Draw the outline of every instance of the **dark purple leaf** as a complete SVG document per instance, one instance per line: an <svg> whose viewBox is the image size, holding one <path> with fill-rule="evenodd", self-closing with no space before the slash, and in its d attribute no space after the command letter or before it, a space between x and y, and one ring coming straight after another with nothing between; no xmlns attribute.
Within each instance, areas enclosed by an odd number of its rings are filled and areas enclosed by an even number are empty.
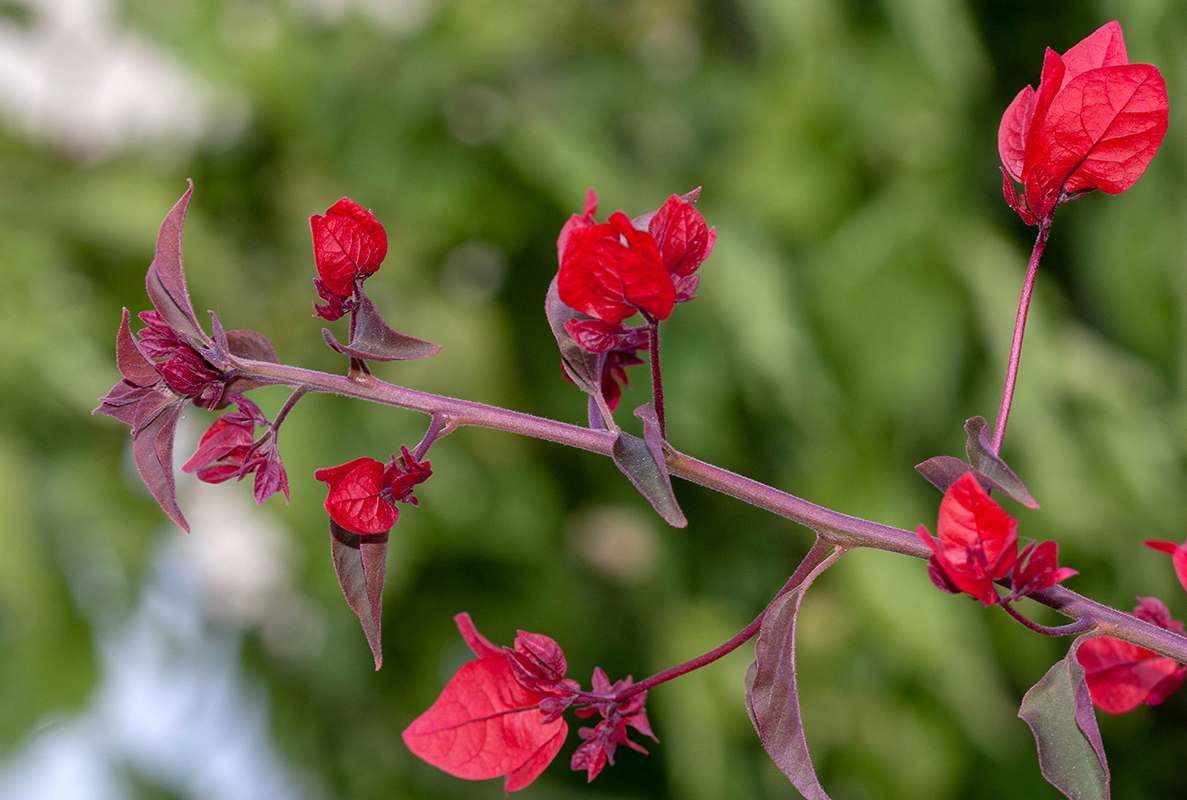
<svg viewBox="0 0 1187 800"><path fill-rule="evenodd" d="M1036 509L1040 507L1032 497L1023 483L992 449L990 430L985 418L977 416L966 421L965 429L968 434L966 450L970 465L989 478L1005 493L1027 507Z"/></svg>
<svg viewBox="0 0 1187 800"><path fill-rule="evenodd" d="M260 333L250 330L233 330L226 332L226 339L230 354L238 358L271 363L280 363L271 342ZM235 377L226 383L226 394L240 394L268 384L262 381L240 377Z"/></svg>
<svg viewBox="0 0 1187 800"><path fill-rule="evenodd" d="M122 321L117 337L117 367L125 379L138 386L145 387L155 384L161 376L150 359L142 353L130 329L130 312L125 307L122 312Z"/></svg>
<svg viewBox="0 0 1187 800"><path fill-rule="evenodd" d="M437 345L399 333L389 327L371 300L359 290L357 307L353 310L352 326L353 332L349 345L341 345L327 329L322 330L327 345L337 352L366 361L389 361L417 359L435 355L441 348Z"/></svg>
<svg viewBox="0 0 1187 800"><path fill-rule="evenodd" d="M1077 651L1090 637L1086 635L1076 639L1065 658L1055 664L1024 696L1019 715L1031 728L1036 740L1041 772L1048 781L1066 796L1075 800L1109 800L1110 775L1084 671L1077 658Z"/></svg>
<svg viewBox="0 0 1187 800"><path fill-rule="evenodd" d="M342 591L349 606L358 616L373 655L376 671L382 666L380 630L382 603L382 592L386 569L386 557L389 539L387 533L360 535L347 530L331 520L330 525L332 558Z"/></svg>
<svg viewBox="0 0 1187 800"><path fill-rule="evenodd" d="M146 278L146 290L154 306L170 327L202 343L209 344L210 340L199 326L186 286L182 255L182 231L186 212L193 190L193 185L191 180L188 189L163 220L157 240L155 257L148 270Z"/></svg>
<svg viewBox="0 0 1187 800"><path fill-rule="evenodd" d="M546 295L545 306L546 316L556 339L561 353L563 369L576 386L591 396L601 396L601 367L599 354L588 352L579 347L576 341L566 328L565 323L570 320L587 320L592 318L569 307L560 300L557 280L554 276ZM592 423L594 418L591 410L591 427L595 427Z"/></svg>
<svg viewBox="0 0 1187 800"><path fill-rule="evenodd" d="M149 397L139 404L145 408L145 420L136 422L133 437L133 458L141 478L164 512L188 533L189 527L177 503L172 457L174 436L177 423L184 405L182 400L169 401L166 397L164 405L160 406Z"/></svg>
<svg viewBox="0 0 1187 800"><path fill-rule="evenodd" d="M965 462L950 456L937 456L916 465L915 469L937 488L944 492L965 473L971 473L986 492L994 490L1005 491L997 482Z"/></svg>
<svg viewBox="0 0 1187 800"><path fill-rule="evenodd" d="M641 439L625 432L620 432L613 446L612 458L619 468L668 523L676 527L686 527L687 521L674 496L664 457L662 440L659 435L654 410L649 403L637 409L635 414L644 420L645 438Z"/></svg>
<svg viewBox="0 0 1187 800"><path fill-rule="evenodd" d="M748 713L768 754L797 790L808 800L829 800L819 781L812 765L803 728L798 696L795 661L795 641L797 618L801 600L813 577L809 576L806 582L773 601L766 611L755 647L756 659L747 672L746 683L746 704Z"/></svg>

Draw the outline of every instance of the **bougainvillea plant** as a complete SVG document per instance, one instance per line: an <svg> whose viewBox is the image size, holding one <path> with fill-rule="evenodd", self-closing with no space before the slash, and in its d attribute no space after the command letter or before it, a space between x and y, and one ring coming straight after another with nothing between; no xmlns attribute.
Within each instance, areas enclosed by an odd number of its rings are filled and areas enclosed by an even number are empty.
<svg viewBox="0 0 1187 800"><path fill-rule="evenodd" d="M193 185L165 217L145 285L153 308L138 315L145 327L134 335L126 308L115 341L120 379L96 410L131 426L133 456L140 475L167 515L187 527L174 494L173 433L185 406L220 412L182 469L211 484L253 476L256 501L289 490L277 440L283 421L306 392L327 392L425 413L430 419L422 441L381 462L371 454L314 473L325 486L332 561L345 598L359 619L379 669L383 586L389 537L404 505L418 505L412 490L433 475L426 455L435 441L461 426L474 425L530 436L608 456L666 522L687 525L670 478L692 481L807 526L817 538L802 562L754 622L715 649L637 682L594 669L588 690L571 677L562 647L548 636L520 631L512 647L496 647L463 612L454 621L475 657L457 670L436 701L403 732L406 746L424 761L465 780L502 777L507 793L528 786L558 754L568 735L567 713L588 720L569 765L592 780L615 759L619 745L645 754L638 737L654 738L645 707L649 690L715 661L755 637L755 659L746 675L746 706L761 744L794 786L809 800L829 797L816 776L805 739L796 684L795 635L801 600L815 578L853 548L873 548L921 558L936 587L1000 609L1040 636L1077 636L1066 655L1024 697L1019 714L1034 731L1042 774L1069 798L1109 796L1109 772L1092 705L1112 715L1163 702L1187 676L1187 638L1162 601L1142 596L1132 615L1099 604L1060 585L1078 573L1058 564L1056 542L1029 542L1019 550L1019 524L991 496L995 492L1033 510L1039 505L1000 455L1017 375L1030 293L1057 207L1092 190L1115 194L1134 185L1154 156L1167 129L1167 89L1156 67L1129 63L1120 26L1112 21L1063 54L1046 52L1039 87L1021 91L1003 115L998 137L1008 203L1038 234L1022 290L1001 402L993 429L981 416L966 421L966 461L943 454L916 466L941 492L935 539L924 525L914 533L830 510L683 454L666 437L658 326L696 295L700 269L712 253L716 235L696 208L700 190L669 197L658 209L632 218L619 210L598 223L596 194L559 230L557 275L545 293L545 315L558 344L563 374L588 396L588 424L576 425L408 389L375 378L368 363L430 357L438 347L392 329L362 289L388 253L386 230L371 212L346 197L310 220L316 269L314 315L331 322L350 315L346 343L323 328L324 342L349 361L342 376L282 364L263 334L225 328L212 311L208 334L190 303L182 261L182 231ZM643 437L624 432L615 421L631 365L649 364L652 396L633 410L642 423ZM293 393L271 422L245 394L265 384L292 387ZM1049 606L1072 620L1055 628L1031 621L1017 607L1024 596ZM1153 540L1146 545L1171 556L1174 569L1187 589L1187 545Z"/></svg>

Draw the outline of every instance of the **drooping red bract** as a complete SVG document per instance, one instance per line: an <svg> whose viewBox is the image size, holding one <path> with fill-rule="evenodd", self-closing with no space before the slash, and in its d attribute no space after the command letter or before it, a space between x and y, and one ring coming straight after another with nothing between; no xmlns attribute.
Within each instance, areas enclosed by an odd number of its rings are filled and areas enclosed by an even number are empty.
<svg viewBox="0 0 1187 800"><path fill-rule="evenodd" d="M333 520L346 529L361 534L381 533L390 529L398 519L399 511L387 500L381 496L384 467L382 463L370 458L361 458L340 466L316 471L315 478L326 483L329 488L325 508Z"/></svg>
<svg viewBox="0 0 1187 800"><path fill-rule="evenodd" d="M674 279L691 276L711 252L715 242L715 230L707 227L702 216L693 205L677 195L672 195L648 221L648 231L657 243L663 263Z"/></svg>
<svg viewBox="0 0 1187 800"><path fill-rule="evenodd" d="M1086 641L1079 649L1078 660L1084 668L1090 694L1096 706L1110 715L1127 713L1143 703L1152 706L1159 705L1179 688L1187 675L1187 667L1182 667L1175 661L1134 644L1111 637L1104 636ZM1134 615L1165 629L1182 632L1184 623L1172 619L1166 606L1155 598L1138 598L1139 604L1134 610Z"/></svg>
<svg viewBox="0 0 1187 800"><path fill-rule="evenodd" d="M1062 56L1047 49L1038 91L1028 86L1019 93L1004 113L999 129L999 152L1002 160L1005 198L1028 225L1048 220L1057 205L1068 197L1094 188L1113 195L1131 187L1143 173L1159 147L1167 129L1168 103L1165 82L1157 69L1149 64L1129 64L1120 25L1115 21L1101 27ZM1023 198L1017 198L1013 183L1023 184Z"/></svg>
<svg viewBox="0 0 1187 800"><path fill-rule="evenodd" d="M466 613L455 618L461 633L478 658L463 665L450 680L438 700L403 732L403 740L412 752L430 764L456 777L475 780L503 777L506 793L526 787L552 762L564 741L569 727L558 715L547 715L540 707L540 702L557 697L556 693L531 691L520 681L507 655L477 632ZM564 664L563 653L546 636L520 647L525 638L539 635L521 633L514 651L526 656L534 650L545 653L544 661L555 667Z"/></svg>
<svg viewBox="0 0 1187 800"><path fill-rule="evenodd" d="M1017 558L1013 569L1011 598L1016 598L1032 594L1055 585L1079 573L1074 569L1057 567L1057 544L1052 541L1038 543L1032 542L1025 547Z"/></svg>
<svg viewBox="0 0 1187 800"><path fill-rule="evenodd" d="M618 323L640 310L658 320L666 319L671 313L675 300L675 288L661 258L655 241L649 233L635 229L624 213L615 211L606 223L568 225L562 233L564 244L558 276L558 289L561 300L571 308L610 323Z"/></svg>
<svg viewBox="0 0 1187 800"><path fill-rule="evenodd" d="M587 781L592 781L608 763L613 765L617 744L623 744L640 753L647 754L647 750L628 738L627 726L631 727L658 742L651 728L645 709L647 691L642 691L631 696L621 703L607 702L576 710L578 716L587 718L599 712L604 717L594 728L584 727L577 731L583 742L575 751L570 764L571 770L587 772ZM611 684L603 669L596 667L591 682L594 693L613 694L628 688L634 683L630 676Z"/></svg>
<svg viewBox="0 0 1187 800"><path fill-rule="evenodd" d="M313 215L310 219L316 264L320 278L330 293L342 297L349 297L353 292L356 279L364 279L378 270L387 253L387 238L385 230L372 213L349 198L343 198L327 210L325 215Z"/></svg>
<svg viewBox="0 0 1187 800"><path fill-rule="evenodd" d="M993 583L1009 574L1017 558L1017 523L988 496L971 473L966 473L949 487L940 505L937 527L938 542L931 537L926 527L920 525L917 531L919 537L934 553L930 563L933 579L940 588L950 592L952 588L971 596L988 606L998 603L1000 598ZM934 573L940 573L951 586L941 583Z"/></svg>

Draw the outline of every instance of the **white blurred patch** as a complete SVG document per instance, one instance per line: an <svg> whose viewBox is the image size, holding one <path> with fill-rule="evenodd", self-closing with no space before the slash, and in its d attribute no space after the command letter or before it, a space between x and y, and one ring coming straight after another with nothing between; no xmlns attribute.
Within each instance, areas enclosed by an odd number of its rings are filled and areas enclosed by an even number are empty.
<svg viewBox="0 0 1187 800"><path fill-rule="evenodd" d="M579 554L593 566L608 576L627 584L639 583L653 575L658 565L661 554L661 544L651 520L630 509L615 507L601 507L584 512L575 519L570 530L571 542Z"/></svg>
<svg viewBox="0 0 1187 800"><path fill-rule="evenodd" d="M248 117L244 100L220 96L184 68L177 60L135 33L118 29L113 0L20 0L29 13L27 24L0 19L0 118L32 140L40 140L83 160L97 161L119 150L149 144L166 145L183 152L203 137L228 139L238 134Z"/></svg>

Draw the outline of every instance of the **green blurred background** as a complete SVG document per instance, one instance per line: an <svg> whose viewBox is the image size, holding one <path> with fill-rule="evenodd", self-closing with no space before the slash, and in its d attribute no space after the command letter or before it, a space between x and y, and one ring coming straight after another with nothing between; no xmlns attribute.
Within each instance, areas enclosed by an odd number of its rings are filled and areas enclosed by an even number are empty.
<svg viewBox="0 0 1187 800"><path fill-rule="evenodd" d="M1145 177L1125 196L1091 196L1060 210L1038 283L1005 455L1044 507L1009 506L1026 538L1058 540L1074 589L1122 609L1150 593L1187 618L1187 600L1165 557L1141 547L1142 538L1182 540L1187 507L1186 91L1187 5L1179 0L272 0L5 0L0 3L0 753L0 796L15 798L491 798L501 785L457 781L415 760L399 738L467 654L450 618L465 609L493 641L510 644L517 627L556 637L582 683L596 666L638 678L714 646L748 623L791 572L811 541L809 531L686 483L675 486L691 525L668 529L606 459L500 433L464 429L432 447L434 474L392 532L384 623L385 668L378 673L332 572L318 468L416 443L425 417L331 397L307 397L289 418L281 441L293 499L254 508L247 485L180 486L193 534L173 529L134 476L126 427L88 413L117 378L113 344L121 307L147 308L142 282L161 218L194 178L185 252L195 306L268 335L285 363L339 371L310 316L314 274L307 220L346 194L374 211L390 233L389 259L367 287L396 328L443 345L437 358L375 369L392 382L580 423L585 398L562 379L541 301L556 264L555 235L592 185L607 211L643 212L699 184L703 214L719 233L696 300L664 324L669 433L676 448L825 505L904 528L933 523L940 495L911 469L930 455L963 453L963 419L996 412L1019 287L1033 235L1002 202L995 137L1000 114L1022 85L1037 82L1044 46L1063 51L1108 20L1121 20L1132 61L1158 64L1171 92L1170 133ZM1038 638L997 611L934 590L920 561L856 551L824 576L805 599L799 654L806 724L817 767L835 800L1058 798L1039 775L1031 736L1015 714L1022 695L1069 644ZM660 742L647 758L628 751L590 787L566 766L578 737L523 797L777 798L796 795L764 754L742 707L747 646L714 666L653 691L648 706ZM1119 799L1187 796L1187 693L1101 724ZM190 410L178 447L189 450L212 415ZM649 398L643 371L619 416ZM266 389L257 400L273 414L286 394Z"/></svg>

